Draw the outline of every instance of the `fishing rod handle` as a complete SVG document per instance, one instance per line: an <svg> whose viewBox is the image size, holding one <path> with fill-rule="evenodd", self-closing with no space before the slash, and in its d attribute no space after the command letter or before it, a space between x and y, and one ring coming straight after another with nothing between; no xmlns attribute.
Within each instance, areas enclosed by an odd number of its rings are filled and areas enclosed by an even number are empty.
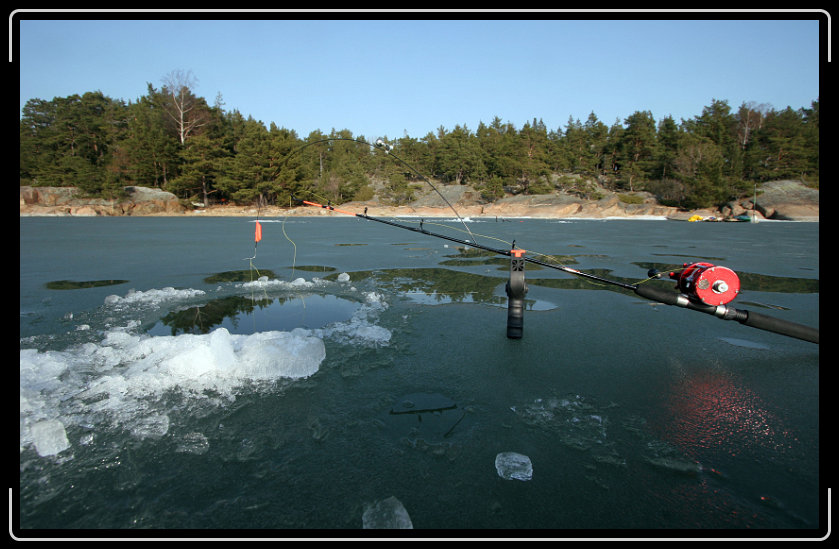
<svg viewBox="0 0 839 549"><path fill-rule="evenodd" d="M741 324L807 341L818 344L819 342L819 330L811 327L787 321L782 320L755 312L743 310L746 316L745 320L738 320Z"/></svg>
<svg viewBox="0 0 839 549"><path fill-rule="evenodd" d="M673 305L714 315L724 320L735 320L744 325L819 344L819 331L811 327L746 310L738 310L734 308L725 306L713 306L695 302L691 300L685 295L648 285L637 285L634 289L635 293L641 297L669 305Z"/></svg>

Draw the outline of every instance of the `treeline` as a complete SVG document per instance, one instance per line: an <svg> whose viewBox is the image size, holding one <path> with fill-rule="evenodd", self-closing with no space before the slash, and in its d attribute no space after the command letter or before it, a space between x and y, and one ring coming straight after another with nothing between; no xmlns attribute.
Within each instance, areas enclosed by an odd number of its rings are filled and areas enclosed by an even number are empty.
<svg viewBox="0 0 839 549"><path fill-rule="evenodd" d="M219 97L212 106L192 93L190 77L174 72L159 90L149 84L147 95L128 103L93 92L50 100L32 99L25 104L20 121L20 185L79 187L89 196L116 197L129 185L161 188L192 202L287 205L292 195L313 196L336 203L373 198L374 191L395 205L412 200L419 183L416 173L362 142L378 137L353 136L350 130L316 131L302 139L293 130L247 118L237 111L225 111ZM801 179L817 187L819 170L819 102L813 101L810 108L775 110L764 105L743 104L734 112L726 101L714 100L697 117L677 122L668 116L657 122L649 111L638 111L608 127L592 112L584 123L570 118L564 128L550 129L537 118L519 128L496 117L488 124L481 122L474 131L459 125L451 129L441 127L421 138L406 136L390 141L395 154L419 173L446 184L470 184L491 201L510 193L540 194L560 190L591 196L594 181L613 191L650 191L664 204L692 208L715 206L751 193L756 182L787 178Z"/></svg>

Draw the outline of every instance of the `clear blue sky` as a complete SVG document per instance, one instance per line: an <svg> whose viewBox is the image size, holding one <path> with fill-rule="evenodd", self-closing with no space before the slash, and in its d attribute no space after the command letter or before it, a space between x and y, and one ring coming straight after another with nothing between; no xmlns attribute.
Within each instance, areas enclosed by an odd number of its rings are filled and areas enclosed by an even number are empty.
<svg viewBox="0 0 839 549"><path fill-rule="evenodd" d="M734 111L744 102L764 103L775 109L809 107L819 96L819 68L826 57L815 12L810 20L783 19L783 14L756 14L754 19L696 19L703 15L656 14L653 20L626 20L617 12L614 20L575 20L573 14L542 13L524 14L472 14L470 19L422 19L422 14L378 13L324 14L313 20L292 20L295 14L255 13L250 21L242 14L197 13L194 20L166 20L166 13L150 13L148 21L121 14L56 13L55 20L21 20L18 34L20 79L20 108L32 97L45 100L97 90L114 99L133 101L147 94L147 82L160 89L165 75L175 70L191 71L197 81L194 92L212 104L220 93L225 109L294 130L303 138L313 130L349 129L354 136L399 138L406 134L419 139L443 125L448 131L458 124L473 130L497 116L519 128L534 118L541 118L549 129L564 129L570 116L584 122L592 111L607 126L640 110L649 110L657 121L670 114L677 121L698 116L714 99L727 101Z"/></svg>

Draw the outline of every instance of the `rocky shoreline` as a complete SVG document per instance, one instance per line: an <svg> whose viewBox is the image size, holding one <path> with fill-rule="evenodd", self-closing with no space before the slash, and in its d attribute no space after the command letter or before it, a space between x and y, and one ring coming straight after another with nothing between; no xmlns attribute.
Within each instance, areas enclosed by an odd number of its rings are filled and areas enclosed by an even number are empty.
<svg viewBox="0 0 839 549"><path fill-rule="evenodd" d="M435 192L426 193L408 205L395 207L382 204L377 201L346 203L339 207L344 211L379 216L451 217L455 214L448 204L452 204L460 217L523 218L591 218L596 219L619 218L688 220L696 215L704 219L727 220L742 216L754 217L758 219L819 222L819 191L808 187L797 181L783 180L763 184L755 206L751 198L730 203L718 210L683 210L658 204L652 196L642 193L634 193L635 199L628 203L622 195L605 191L599 200L586 200L569 194L522 195L503 198L491 203L483 203L475 191L465 186L446 186L439 189L445 200ZM230 205L188 208L173 194L161 190L142 187L126 187L126 198L115 200L81 198L77 189L65 187L22 187L20 191L20 216L171 216L202 217L213 216L268 217L337 215L325 209L308 206L282 208L273 206L260 209Z"/></svg>

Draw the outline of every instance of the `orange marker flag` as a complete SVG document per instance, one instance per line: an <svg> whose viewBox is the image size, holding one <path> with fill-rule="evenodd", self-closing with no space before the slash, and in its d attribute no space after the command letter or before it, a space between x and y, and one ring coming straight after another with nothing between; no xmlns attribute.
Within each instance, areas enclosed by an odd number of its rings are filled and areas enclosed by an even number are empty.
<svg viewBox="0 0 839 549"><path fill-rule="evenodd" d="M256 220L255 229L255 243L257 243L261 240L262 236L262 229L261 224L257 221Z"/></svg>

